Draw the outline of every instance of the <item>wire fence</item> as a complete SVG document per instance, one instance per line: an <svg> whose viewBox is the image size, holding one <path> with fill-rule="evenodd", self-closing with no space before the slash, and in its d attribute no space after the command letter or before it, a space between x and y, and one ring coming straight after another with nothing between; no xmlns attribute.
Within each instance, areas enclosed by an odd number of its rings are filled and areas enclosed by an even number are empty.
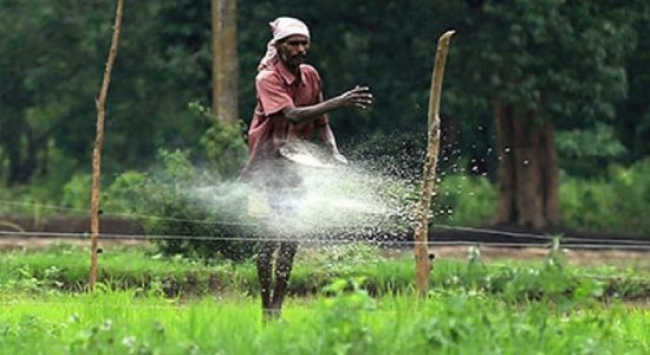
<svg viewBox="0 0 650 355"><path fill-rule="evenodd" d="M418 242L410 240L385 240L350 238L333 239L321 238L269 238L247 237L224 237L189 235L185 236L175 235L151 235L129 234L113 234L105 233L99 235L100 240L139 241L152 241L185 239L190 240L217 241L250 242L270 241L274 242L297 243L308 245L327 245L348 244L361 241L369 244L399 248L414 247ZM510 248L549 248L552 244L552 240L546 243L539 242L535 243L527 242L502 242L467 240L455 240L443 241L429 240L426 244L431 247L456 246L476 246ZM563 249L621 250L640 251L650 251L650 243L627 241L623 243L608 242L599 244L583 243L559 243ZM0 237L15 237L37 239L85 240L90 240L89 233L38 232L22 232L0 231Z"/></svg>
<svg viewBox="0 0 650 355"><path fill-rule="evenodd" d="M450 240L438 240L434 238L426 243L430 246L481 246L510 248L533 247L546 248L554 242L559 242L563 248L603 250L610 249L617 249L646 251L650 250L650 240L643 240L611 238L595 238L533 233L527 232L517 232L486 228L434 224L431 229L458 232L462 232L458 239ZM263 238L255 236L176 235L156 235L133 233L101 233L97 236L102 240L140 241L185 240L251 242L258 242L262 240L270 240L278 242L298 242L302 244L345 244L361 241L377 245L383 245L395 247L405 247L416 246L417 242L404 235L398 238L388 238L384 240L370 236L363 237L319 238L312 237L290 238ZM131 213L116 212L104 213L105 217L123 218L133 220L152 220L201 224L208 224L216 226L239 226L251 228L258 227L257 223L241 221L183 219ZM45 231L1 230L0 238L66 239L79 240L90 240L90 232L51 232ZM0 205L28 208L35 210L47 210L63 212L69 215L88 215L88 211L84 209L78 209L46 204L0 200ZM499 241L479 240L467 237L473 235L491 235L501 237L513 241Z"/></svg>

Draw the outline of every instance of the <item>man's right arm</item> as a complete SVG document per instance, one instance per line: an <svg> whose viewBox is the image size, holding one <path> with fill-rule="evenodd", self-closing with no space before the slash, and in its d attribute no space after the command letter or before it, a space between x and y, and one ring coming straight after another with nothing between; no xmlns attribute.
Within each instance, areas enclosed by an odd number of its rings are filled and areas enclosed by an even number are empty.
<svg viewBox="0 0 650 355"><path fill-rule="evenodd" d="M357 87L338 96L313 105L300 107L288 106L282 110L283 115L290 121L294 123L301 123L318 117L328 112L339 108L352 106L364 109L368 107L372 102L372 95L368 87L355 86Z"/></svg>

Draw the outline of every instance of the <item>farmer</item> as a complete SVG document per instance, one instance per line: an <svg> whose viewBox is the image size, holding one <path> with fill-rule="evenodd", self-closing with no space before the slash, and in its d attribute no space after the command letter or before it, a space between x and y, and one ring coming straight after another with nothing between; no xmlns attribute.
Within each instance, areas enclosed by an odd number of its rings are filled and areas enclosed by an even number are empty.
<svg viewBox="0 0 650 355"><path fill-rule="evenodd" d="M249 215L260 218L261 236L257 265L264 319L280 315L282 305L297 249L296 232L288 228L298 209L296 202L304 186L293 162L284 157L279 152L291 142L316 140L334 159L346 163L345 159L339 152L326 113L339 108L348 107L367 108L372 102L372 95L368 87L357 86L351 90L328 100L323 100L321 77L315 68L304 63L310 46L310 34L306 25L298 19L287 17L280 17L269 23L273 37L268 43L266 53L259 63L255 84L257 103L248 133L249 159L241 173L241 180L251 185L249 200ZM278 250L274 273L274 252Z"/></svg>

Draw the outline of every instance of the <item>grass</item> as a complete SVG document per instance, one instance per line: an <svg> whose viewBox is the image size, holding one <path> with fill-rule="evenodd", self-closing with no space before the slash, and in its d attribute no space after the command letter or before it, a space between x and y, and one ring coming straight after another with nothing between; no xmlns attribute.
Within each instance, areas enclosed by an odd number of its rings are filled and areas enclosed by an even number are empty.
<svg viewBox="0 0 650 355"><path fill-rule="evenodd" d="M647 302L650 288L644 275L618 268L581 268L567 265L557 253L550 253L546 260L483 262L477 255L468 261L439 260L431 278L432 288L427 300L416 297L412 287L414 263L410 257L389 258L381 256L376 249L359 245L318 250L303 250L297 262L291 285L291 292L281 320L265 324L261 322L255 270L252 263L234 264L221 261L207 264L179 258L163 258L142 249L110 249L100 256L101 282L95 292L82 292L87 278L89 259L87 250L68 246L59 246L42 251L4 253L0 262L0 353L23 354L400 354L516 354L522 353L577 354L650 354L650 309Z"/></svg>
<svg viewBox="0 0 650 355"><path fill-rule="evenodd" d="M484 262L479 259L467 261L451 260L438 260L431 278L432 287L441 289L484 292L515 300L539 298L543 296L561 297L573 293L590 293L602 298L645 299L650 298L650 281L637 271L614 268L587 268L567 265L562 261L549 256L546 260ZM222 261L207 264L180 258L164 258L141 249L111 249L100 256L100 282L112 289L137 289L141 292L156 292L172 297L183 296L190 297L232 293L255 295L259 292L254 263L235 264ZM373 296L411 291L414 275L414 263L411 256L395 258L381 257L376 249L361 244L320 250L305 250L300 253L292 276L289 293L297 297L317 294L334 279L364 278L364 286ZM89 259L87 250L68 246L59 246L40 252L13 252L3 254L0 260L0 291L30 291L36 293L66 291L83 291L88 277Z"/></svg>
<svg viewBox="0 0 650 355"><path fill-rule="evenodd" d="M0 316L0 353L25 354L112 354L116 353L161 354L393 354L399 353L426 354L513 354L517 353L588 354L644 354L650 352L650 343L646 331L650 325L650 311L643 309L630 309L620 306L598 307L562 312L546 302L513 305L482 295L457 295L433 294L429 300L421 300L410 294L372 298L360 288L331 298L319 297L307 300L289 300L282 320L262 325L257 299L205 299L182 303L155 296L135 298L130 292L102 292L91 294L44 296L28 299L2 299L4 311Z"/></svg>

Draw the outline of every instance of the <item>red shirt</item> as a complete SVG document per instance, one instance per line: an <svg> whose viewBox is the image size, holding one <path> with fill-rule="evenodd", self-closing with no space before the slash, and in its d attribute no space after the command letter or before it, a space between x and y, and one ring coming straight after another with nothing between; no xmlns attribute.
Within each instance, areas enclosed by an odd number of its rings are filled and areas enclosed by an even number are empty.
<svg viewBox="0 0 650 355"><path fill-rule="evenodd" d="M318 129L329 122L326 115L298 124L292 123L282 114L282 110L288 107L297 107L313 105L323 101L321 78L314 67L304 64L299 66L300 73L297 77L278 61L259 72L255 81L257 97L257 103L254 114L248 133L249 159L242 173L242 177L246 178L247 172L259 162L269 158L279 157L279 148L289 139L312 140Z"/></svg>

